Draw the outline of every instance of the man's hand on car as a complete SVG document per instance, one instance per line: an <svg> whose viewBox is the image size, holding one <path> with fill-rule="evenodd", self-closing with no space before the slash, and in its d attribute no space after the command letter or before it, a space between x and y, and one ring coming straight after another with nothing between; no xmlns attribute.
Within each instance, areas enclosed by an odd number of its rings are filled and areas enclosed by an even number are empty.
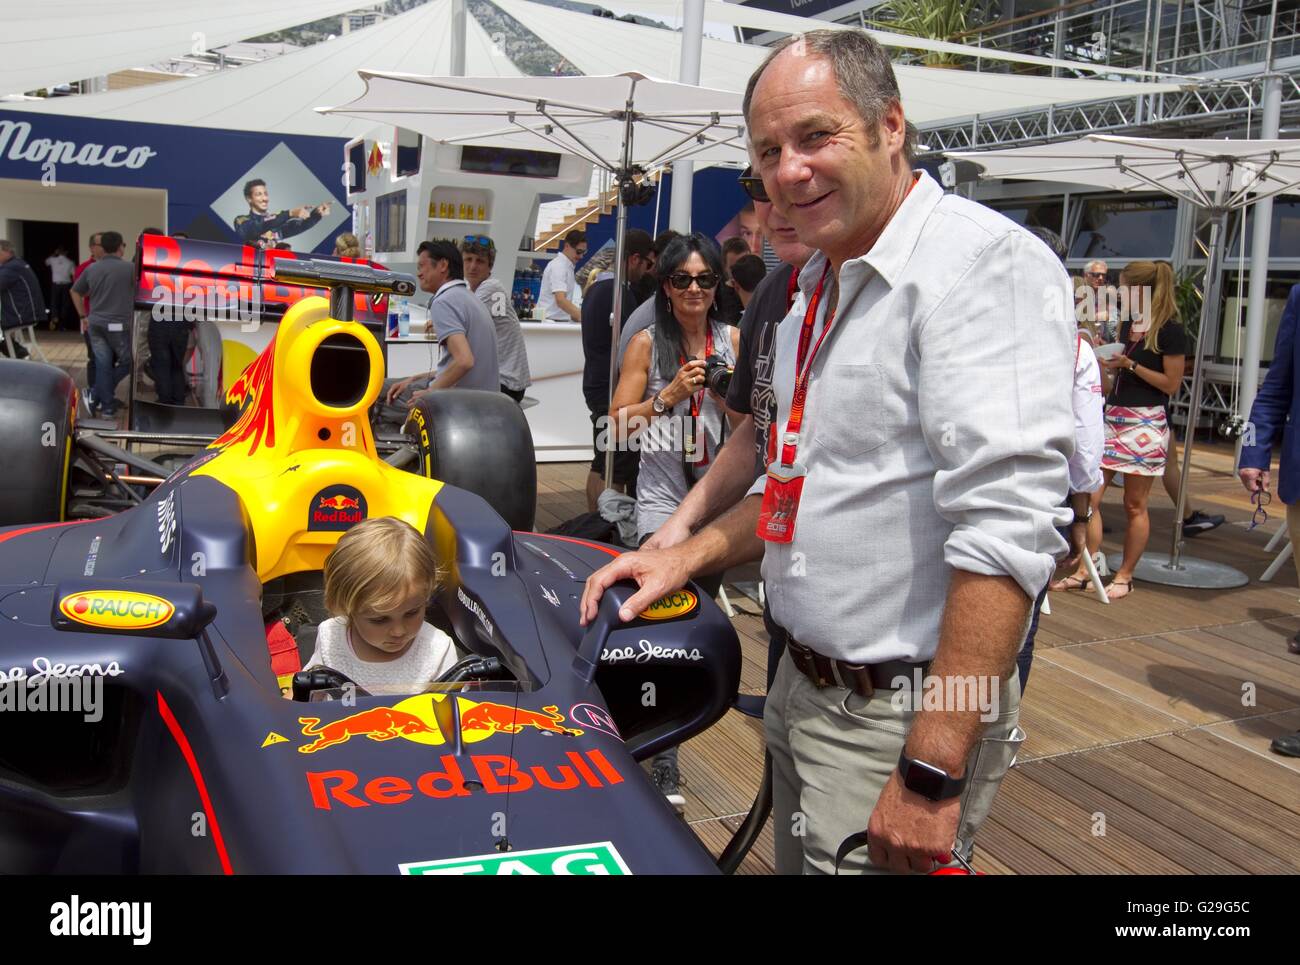
<svg viewBox="0 0 1300 965"><path fill-rule="evenodd" d="M633 578L641 588L623 604L619 612L620 619L625 623L630 621L657 599L684 586L691 576L685 556L675 549L647 551L643 549L622 555L592 574L587 580L580 604L580 625L586 626L595 618L605 589L620 580Z"/></svg>

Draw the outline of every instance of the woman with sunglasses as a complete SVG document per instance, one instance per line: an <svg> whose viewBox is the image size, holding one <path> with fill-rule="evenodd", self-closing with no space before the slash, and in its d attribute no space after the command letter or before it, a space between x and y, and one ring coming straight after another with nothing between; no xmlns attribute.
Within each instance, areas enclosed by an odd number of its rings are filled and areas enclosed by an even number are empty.
<svg viewBox="0 0 1300 965"><path fill-rule="evenodd" d="M716 293L724 271L719 249L709 237L696 233L673 240L658 258L655 325L633 337L625 353L611 408L610 444L639 447L640 463L636 494L639 542L644 543L675 511L697 479L705 474L724 442L725 399L707 387L705 359L713 355L733 368L739 347L739 331L717 318ZM652 760L652 778L671 803L680 810L686 802L679 792L676 748ZM696 582L710 595L717 594L722 575Z"/></svg>

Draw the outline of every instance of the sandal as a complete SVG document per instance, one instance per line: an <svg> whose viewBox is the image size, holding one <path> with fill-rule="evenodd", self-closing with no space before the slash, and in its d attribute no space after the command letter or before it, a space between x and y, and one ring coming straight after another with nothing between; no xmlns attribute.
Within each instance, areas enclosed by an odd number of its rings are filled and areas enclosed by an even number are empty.
<svg viewBox="0 0 1300 965"><path fill-rule="evenodd" d="M1089 578L1076 576L1072 575L1053 582L1049 587L1049 591L1055 592L1077 590L1081 590L1088 586L1090 582Z"/></svg>
<svg viewBox="0 0 1300 965"><path fill-rule="evenodd" d="M1134 592L1132 585L1132 580L1124 581L1113 579L1110 583L1106 585L1107 599L1113 601L1122 599ZM1112 593L1112 587L1120 586L1125 588L1124 592L1117 596Z"/></svg>

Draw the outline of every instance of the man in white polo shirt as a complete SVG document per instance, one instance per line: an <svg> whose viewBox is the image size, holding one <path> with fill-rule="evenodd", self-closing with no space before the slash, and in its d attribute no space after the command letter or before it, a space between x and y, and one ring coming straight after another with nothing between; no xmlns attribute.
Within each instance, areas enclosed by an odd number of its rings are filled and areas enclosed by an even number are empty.
<svg viewBox="0 0 1300 965"><path fill-rule="evenodd" d="M543 273L538 304L544 321L581 322L581 309L571 300L576 285L575 266L587 253L587 244L585 234L577 229L566 234L560 253L547 266Z"/></svg>
<svg viewBox="0 0 1300 965"><path fill-rule="evenodd" d="M863 31L818 30L780 42L751 78L744 102L752 160L773 206L815 253L799 274L799 296L777 331L772 382L777 411L769 433L768 471L740 504L675 548L623 555L589 578L580 609L583 622L594 619L602 590L618 579L633 578L641 588L619 611L624 621L688 578L761 557L775 634L786 649L766 701L765 730L772 759L777 871L784 873L928 872L956 851L966 857L1019 741L1016 655L1024 639L1031 605L1067 546L1054 527L1067 522L1068 458L1074 447L1070 391L1074 346L1069 279L1046 245L991 209L950 195L907 162L914 133L905 120L893 71L884 49Z"/></svg>

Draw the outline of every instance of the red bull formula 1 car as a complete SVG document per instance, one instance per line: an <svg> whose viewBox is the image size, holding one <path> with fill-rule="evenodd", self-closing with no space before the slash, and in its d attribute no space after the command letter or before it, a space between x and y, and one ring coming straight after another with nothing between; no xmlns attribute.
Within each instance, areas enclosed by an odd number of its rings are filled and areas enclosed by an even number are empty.
<svg viewBox="0 0 1300 965"><path fill-rule="evenodd" d="M307 296L287 311L272 342L230 390L243 411L224 433L126 511L87 520L68 520L70 466L87 440L75 424L76 388L62 371L30 362L0 362L0 443L40 491L9 485L13 505L31 508L44 498L56 511L0 531L0 714L0 870L10 872L710 873L719 867L645 776L637 761L703 731L737 702L740 645L729 622L708 597L691 587L655 604L629 625L616 618L631 589L614 586L590 628L578 627L577 605L585 577L617 552L608 546L530 532L536 484L531 438L519 407L501 394L446 391L412 412L421 472L401 471L380 458L366 412L380 390L384 362L374 336L351 317L356 294L413 291L413 279L368 267L318 261L277 268L289 282L329 287L331 299ZM447 576L426 617L454 637L462 657L432 690L398 697L371 696L333 668L298 669L312 650L311 628L323 619L321 565L341 533L364 517L399 516L427 535ZM116 478L123 491L139 493L129 474Z"/></svg>

